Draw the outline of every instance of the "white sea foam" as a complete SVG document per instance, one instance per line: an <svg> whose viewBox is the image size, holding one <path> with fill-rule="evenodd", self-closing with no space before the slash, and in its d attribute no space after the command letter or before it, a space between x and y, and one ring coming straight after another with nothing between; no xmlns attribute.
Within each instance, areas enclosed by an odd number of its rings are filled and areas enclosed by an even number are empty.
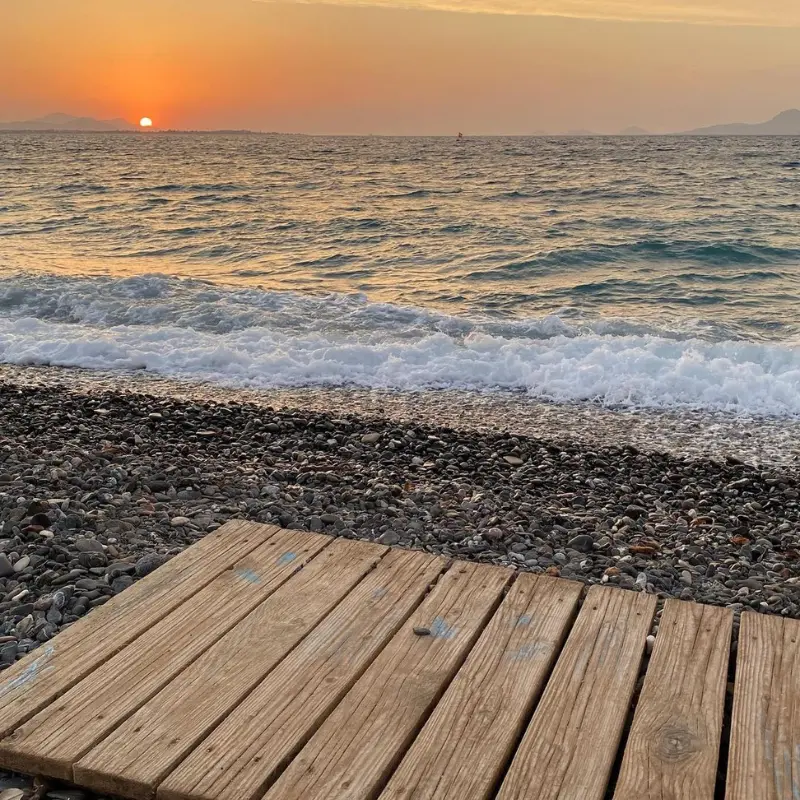
<svg viewBox="0 0 800 800"><path fill-rule="evenodd" d="M517 390L558 401L592 400L609 405L722 409L751 414L800 415L800 348L789 345L726 341L714 342L646 329L619 321L577 327L555 317L513 322L477 322L424 310L368 302L363 296L314 297L249 289L237 290L155 276L124 280L16 276L0 280L0 362L19 364L48 364L108 370L146 369L155 373L250 387L354 386L408 390L438 388Z"/></svg>

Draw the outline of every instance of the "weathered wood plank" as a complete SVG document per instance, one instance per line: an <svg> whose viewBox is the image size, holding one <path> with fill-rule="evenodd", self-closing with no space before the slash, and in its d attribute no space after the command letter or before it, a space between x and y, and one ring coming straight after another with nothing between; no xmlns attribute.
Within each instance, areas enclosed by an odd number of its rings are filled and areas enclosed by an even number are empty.
<svg viewBox="0 0 800 800"><path fill-rule="evenodd" d="M381 800L483 800L490 797L509 759L571 624L583 588L581 583L522 574L518 578L450 686L381 795Z"/></svg>
<svg viewBox="0 0 800 800"><path fill-rule="evenodd" d="M445 565L444 560L421 553L396 550L389 553L378 565L265 679L186 759L160 786L157 793L159 800L245 800L260 797L267 785L301 747L418 605Z"/></svg>
<svg viewBox="0 0 800 800"><path fill-rule="evenodd" d="M728 766L726 800L796 800L800 795L800 621L751 613L742 614L738 647L730 748Z"/></svg>
<svg viewBox="0 0 800 800"><path fill-rule="evenodd" d="M97 667L206 586L219 575L271 537L278 529L274 527L241 522L230 522L172 559L166 564L62 632L52 641L44 645L0 675L0 738L4 737L58 697Z"/></svg>
<svg viewBox="0 0 800 800"><path fill-rule="evenodd" d="M587 597L500 790L497 800L522 800L530 797L531 787L536 787L536 800L603 800L637 677L646 638L655 609L656 597L617 589L593 587Z"/></svg>
<svg viewBox="0 0 800 800"><path fill-rule="evenodd" d="M284 772L266 796L268 800L362 800L375 797L401 758L430 711L456 672L494 611L511 576L508 570L473 564L459 564L444 577L428 599L401 629ZM414 628L427 627L432 633L428 636L415 635Z"/></svg>
<svg viewBox="0 0 800 800"><path fill-rule="evenodd" d="M143 800L152 797L158 784L350 591L378 562L388 551L378 545L339 539L229 632L196 662L172 681L75 765L73 782L101 793L112 793Z"/></svg>
<svg viewBox="0 0 800 800"><path fill-rule="evenodd" d="M71 778L73 764L106 735L149 699L170 680L211 646L261 602L332 541L328 537L297 532L278 531L265 543L245 557L127 647L93 672L50 706L40 712L0 742L0 761L13 769L67 780Z"/></svg>
<svg viewBox="0 0 800 800"><path fill-rule="evenodd" d="M727 609L668 599L665 606L654 648L627 742L621 770L614 796L615 800L713 800L714 796L724 707L733 613Z"/></svg>

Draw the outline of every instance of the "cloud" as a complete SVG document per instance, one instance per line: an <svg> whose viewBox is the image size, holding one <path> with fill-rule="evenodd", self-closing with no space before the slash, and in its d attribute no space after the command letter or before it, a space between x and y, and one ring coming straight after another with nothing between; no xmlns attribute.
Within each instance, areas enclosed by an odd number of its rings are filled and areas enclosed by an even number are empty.
<svg viewBox="0 0 800 800"><path fill-rule="evenodd" d="M572 18L650 22L673 22L699 24L747 26L800 27L800 3L794 0L693 0L294 0L295 2L322 3L330 5L361 6L476 13L536 16L555 16ZM273 2L273 0L255 0L259 2Z"/></svg>

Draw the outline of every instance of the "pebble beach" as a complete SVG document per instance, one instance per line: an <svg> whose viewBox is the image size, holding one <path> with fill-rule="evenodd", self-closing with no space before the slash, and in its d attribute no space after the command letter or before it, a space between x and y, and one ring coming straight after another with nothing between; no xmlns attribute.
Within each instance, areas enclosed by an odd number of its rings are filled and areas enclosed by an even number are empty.
<svg viewBox="0 0 800 800"><path fill-rule="evenodd" d="M800 514L797 466L789 463L748 463L741 452L702 455L702 434L697 430L695 454L641 448L612 428L601 442L600 417L587 440L542 427L536 435L476 426L404 421L362 413L345 412L342 392L330 396L330 410L321 410L324 393L315 394L313 408L287 407L227 396L201 400L190 387L179 397L133 385L110 391L100 380L57 370L38 370L26 379L23 370L6 370L0 379L3 422L0 434L0 591L0 659L5 666L148 573L172 555L233 517L373 541L462 558L732 607L791 616L800 616Z"/></svg>
<svg viewBox="0 0 800 800"><path fill-rule="evenodd" d="M369 541L598 584L769 614L800 617L800 476L784 422L615 412L586 405L569 407L479 395L375 393L340 390L276 393L240 392L172 382L59 369L3 367L0 382L0 671L230 519L238 518ZM0 790L20 779L0 777ZM644 446L649 430L656 447ZM713 442L703 435L714 425Z"/></svg>

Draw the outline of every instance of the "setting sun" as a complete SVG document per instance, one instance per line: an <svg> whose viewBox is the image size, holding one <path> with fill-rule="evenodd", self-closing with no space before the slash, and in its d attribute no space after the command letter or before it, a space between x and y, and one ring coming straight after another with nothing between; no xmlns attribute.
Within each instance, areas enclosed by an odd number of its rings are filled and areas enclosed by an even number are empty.
<svg viewBox="0 0 800 800"><path fill-rule="evenodd" d="M152 127L153 123L149 117L142 117L139 122L140 127L145 128Z"/></svg>

